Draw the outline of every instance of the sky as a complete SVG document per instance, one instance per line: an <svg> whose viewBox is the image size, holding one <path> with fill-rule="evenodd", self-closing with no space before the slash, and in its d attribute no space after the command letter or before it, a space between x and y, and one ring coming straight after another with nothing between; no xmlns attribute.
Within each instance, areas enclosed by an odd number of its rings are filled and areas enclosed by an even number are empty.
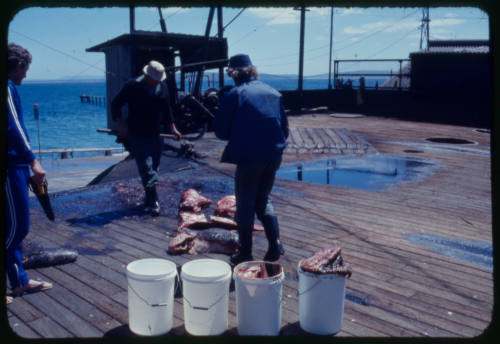
<svg viewBox="0 0 500 344"><path fill-rule="evenodd" d="M104 78L105 66L104 53L86 52L88 48L123 34L130 32L128 7L78 8L51 8L31 7L22 10L15 15L8 27L8 42L22 45L32 53L33 59L26 81L84 78ZM419 51L421 32L422 8L394 8L384 7L360 8L334 7L332 60L349 59L407 59L410 53ZM224 8L222 25L227 25L224 34L228 41L229 56L240 53L248 54L260 73L279 74L298 74L299 64L300 11L289 8L250 8L245 9L233 22L228 24L243 8ZM477 8L465 7L441 7L429 9L430 24L429 31L431 40L444 39L489 39L489 21L487 13ZM312 76L329 72L331 7L307 7L305 23L304 76ZM210 8L165 7L161 9L169 33L204 35ZM161 31L157 7L135 7L136 30ZM341 72L360 70L392 69L397 65L393 63L372 63L341 64ZM217 16L214 16L211 35L217 35Z"/></svg>

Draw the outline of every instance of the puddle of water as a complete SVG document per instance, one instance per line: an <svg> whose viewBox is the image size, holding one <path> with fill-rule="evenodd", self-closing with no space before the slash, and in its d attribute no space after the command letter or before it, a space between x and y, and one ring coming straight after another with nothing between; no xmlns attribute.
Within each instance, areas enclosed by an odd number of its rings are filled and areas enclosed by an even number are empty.
<svg viewBox="0 0 500 344"><path fill-rule="evenodd" d="M356 157L351 156L332 159L324 159L311 161L303 163L287 164L282 166L277 173L277 177L299 181L352 188L370 190L374 191L388 189L399 183L411 182L420 180L433 171L436 165L428 160L388 154L377 154L368 156Z"/></svg>
<svg viewBox="0 0 500 344"><path fill-rule="evenodd" d="M493 249L492 244L484 241L476 240L461 240L425 234L416 233L404 235L412 243L427 247L431 249L435 252L447 257L458 259L470 263L475 264L488 269L492 271L493 265Z"/></svg>

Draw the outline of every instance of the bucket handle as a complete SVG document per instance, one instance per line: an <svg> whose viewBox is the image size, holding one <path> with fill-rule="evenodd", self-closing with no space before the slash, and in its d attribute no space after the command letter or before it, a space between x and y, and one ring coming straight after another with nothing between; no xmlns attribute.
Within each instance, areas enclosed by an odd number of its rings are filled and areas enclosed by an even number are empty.
<svg viewBox="0 0 500 344"><path fill-rule="evenodd" d="M214 306L220 302L227 294L225 293L213 303L209 306L207 307L193 306L191 302L184 296L183 297L183 298L192 309L197 310L203 310L207 311Z"/></svg>
<svg viewBox="0 0 500 344"><path fill-rule="evenodd" d="M296 293L297 295L297 297L306 293L310 291L314 288L319 284L321 280L319 279L317 279L313 285L304 291L300 292L298 289Z"/></svg>
<svg viewBox="0 0 500 344"><path fill-rule="evenodd" d="M152 304L150 303L144 298L128 283L128 286L138 298L146 304L151 307L165 307L169 305L165 302L161 303L156 303ZM174 295L175 295L180 284L180 279L178 275L176 275L175 279L178 281L177 285L174 290Z"/></svg>

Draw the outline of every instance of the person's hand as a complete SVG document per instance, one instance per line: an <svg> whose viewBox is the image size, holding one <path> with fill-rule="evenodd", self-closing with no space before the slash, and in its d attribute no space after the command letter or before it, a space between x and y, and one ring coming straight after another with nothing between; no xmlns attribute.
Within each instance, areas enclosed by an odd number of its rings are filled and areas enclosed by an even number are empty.
<svg viewBox="0 0 500 344"><path fill-rule="evenodd" d="M128 132L126 126L124 122L121 118L117 118L116 121L118 125L118 131L117 136L122 137L126 137L128 136Z"/></svg>
<svg viewBox="0 0 500 344"><path fill-rule="evenodd" d="M46 172L43 168L41 164L35 158L31 164L31 169L33 173L33 180L40 189L41 189L44 181L45 180Z"/></svg>
<svg viewBox="0 0 500 344"><path fill-rule="evenodd" d="M175 124L172 123L171 127L171 131L174 136L174 140L176 141L180 141L180 140L182 136L181 134L177 129L175 125Z"/></svg>

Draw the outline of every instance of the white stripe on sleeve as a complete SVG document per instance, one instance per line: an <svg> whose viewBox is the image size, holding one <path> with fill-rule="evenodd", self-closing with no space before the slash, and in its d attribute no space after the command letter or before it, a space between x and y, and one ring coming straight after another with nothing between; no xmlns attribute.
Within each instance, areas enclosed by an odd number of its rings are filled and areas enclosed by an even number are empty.
<svg viewBox="0 0 500 344"><path fill-rule="evenodd" d="M31 150L31 147L27 138L20 124L15 106L12 97L10 89L10 87L8 87L8 104L10 111L11 112L17 128L20 133L23 140L28 150Z"/></svg>

